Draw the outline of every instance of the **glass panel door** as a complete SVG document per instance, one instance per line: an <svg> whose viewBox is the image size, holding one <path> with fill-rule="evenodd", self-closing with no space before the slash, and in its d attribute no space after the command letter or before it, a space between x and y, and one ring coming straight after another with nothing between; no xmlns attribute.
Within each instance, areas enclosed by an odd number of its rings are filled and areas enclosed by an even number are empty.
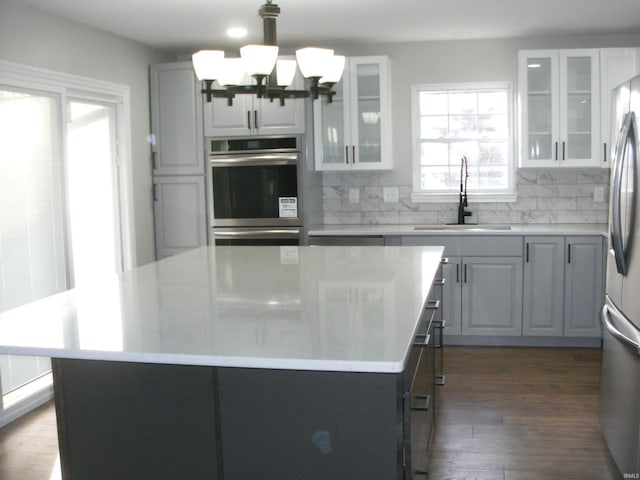
<svg viewBox="0 0 640 480"><path fill-rule="evenodd" d="M60 151L61 125L60 100L57 95L0 85L0 312L66 290L68 285L65 251L63 173ZM46 376L50 370L49 359L8 355L1 355L0 370L3 409L9 408L28 395L50 384L50 378L42 384L38 382L34 386L33 381Z"/></svg>
<svg viewBox="0 0 640 480"><path fill-rule="evenodd" d="M592 156L591 152L592 120L591 114L592 108L591 57L566 57L567 80L566 87L566 103L567 107L566 118L566 151L563 151L563 160L590 159Z"/></svg>
<svg viewBox="0 0 640 480"><path fill-rule="evenodd" d="M381 163L381 141L382 137L380 123L381 100L380 93L380 65L376 63L358 63L353 71L356 85L355 106L354 110L356 117L352 119L352 142L355 142L357 154L356 158L359 163Z"/></svg>
<svg viewBox="0 0 640 480"><path fill-rule="evenodd" d="M551 58L528 58L527 63L527 100L528 143L527 154L529 160L551 160L555 159L553 131L553 116L552 103L553 99L552 84L552 75L557 74L553 71Z"/></svg>
<svg viewBox="0 0 640 480"><path fill-rule="evenodd" d="M67 178L68 186L70 237L73 262L73 286L78 287L122 270L119 194L118 174L116 152L116 109L114 104L77 99L69 101L69 122L67 137Z"/></svg>
<svg viewBox="0 0 640 480"><path fill-rule="evenodd" d="M343 164L347 167L345 152L345 105L343 80L334 86L333 89L336 93L333 97L332 102L328 103L324 96L316 101L320 109L321 115L320 121L322 148L323 155L321 160L323 164Z"/></svg>

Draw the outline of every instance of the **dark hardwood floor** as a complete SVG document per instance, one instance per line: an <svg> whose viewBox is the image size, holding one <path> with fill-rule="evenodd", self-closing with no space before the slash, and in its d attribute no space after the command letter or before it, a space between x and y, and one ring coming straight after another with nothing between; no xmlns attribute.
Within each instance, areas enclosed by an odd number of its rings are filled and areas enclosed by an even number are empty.
<svg viewBox="0 0 640 480"><path fill-rule="evenodd" d="M601 353L600 349L576 349L445 347L446 386L441 391L441 407L432 447L429 480L612 480L621 478L604 442L598 418Z"/></svg>
<svg viewBox="0 0 640 480"><path fill-rule="evenodd" d="M621 478L608 452L600 431L598 416L599 400L600 350L594 349L569 349L446 347L445 352L446 385L441 391L440 413L432 448L429 480L612 480ZM47 404L10 425L0 430L0 480L59 480L55 415L53 404Z"/></svg>

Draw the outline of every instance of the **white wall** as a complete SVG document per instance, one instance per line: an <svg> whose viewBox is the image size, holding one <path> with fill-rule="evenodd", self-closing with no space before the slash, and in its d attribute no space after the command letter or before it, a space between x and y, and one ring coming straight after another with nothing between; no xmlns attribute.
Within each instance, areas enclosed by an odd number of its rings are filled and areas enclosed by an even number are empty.
<svg viewBox="0 0 640 480"><path fill-rule="evenodd" d="M46 69L112 82L129 86L131 103L131 127L136 249L137 263L141 265L154 260L153 215L150 152L146 137L150 131L148 65L174 59L172 55L102 31L5 0L0 0L0 59Z"/></svg>

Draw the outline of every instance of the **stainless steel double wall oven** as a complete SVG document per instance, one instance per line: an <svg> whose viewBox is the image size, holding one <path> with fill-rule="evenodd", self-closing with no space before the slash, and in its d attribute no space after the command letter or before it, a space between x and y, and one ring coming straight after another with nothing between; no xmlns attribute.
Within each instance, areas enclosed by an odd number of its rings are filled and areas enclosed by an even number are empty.
<svg viewBox="0 0 640 480"><path fill-rule="evenodd" d="M213 242L217 245L301 245L303 240L301 137L295 137L230 139L224 140L207 140L211 173Z"/></svg>

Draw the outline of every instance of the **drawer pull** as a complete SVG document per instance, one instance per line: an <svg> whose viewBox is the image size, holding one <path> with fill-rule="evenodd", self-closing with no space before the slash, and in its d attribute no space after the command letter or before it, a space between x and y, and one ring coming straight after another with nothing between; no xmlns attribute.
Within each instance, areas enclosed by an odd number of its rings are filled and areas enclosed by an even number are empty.
<svg viewBox="0 0 640 480"><path fill-rule="evenodd" d="M438 309L440 304L440 300L428 300L425 308L431 310L436 310Z"/></svg>
<svg viewBox="0 0 640 480"><path fill-rule="evenodd" d="M437 375L435 376L434 385L437 386L445 386L446 382L446 376L444 375Z"/></svg>
<svg viewBox="0 0 640 480"><path fill-rule="evenodd" d="M443 257L441 261L441 264L448 264L449 262L449 258L447 257Z"/></svg>
<svg viewBox="0 0 640 480"><path fill-rule="evenodd" d="M414 395L413 400L417 401L421 401L424 403L423 404L415 406L414 406L412 402L411 409L411 410L416 411L428 411L429 409L431 397L430 395Z"/></svg>
<svg viewBox="0 0 640 480"><path fill-rule="evenodd" d="M430 342L430 334L417 334L414 341L413 346L418 347L428 347ZM423 339L423 342L419 341L419 339Z"/></svg>
<svg viewBox="0 0 640 480"><path fill-rule="evenodd" d="M444 286L446 281L446 279L444 278L438 278L434 280L433 285L436 286Z"/></svg>

